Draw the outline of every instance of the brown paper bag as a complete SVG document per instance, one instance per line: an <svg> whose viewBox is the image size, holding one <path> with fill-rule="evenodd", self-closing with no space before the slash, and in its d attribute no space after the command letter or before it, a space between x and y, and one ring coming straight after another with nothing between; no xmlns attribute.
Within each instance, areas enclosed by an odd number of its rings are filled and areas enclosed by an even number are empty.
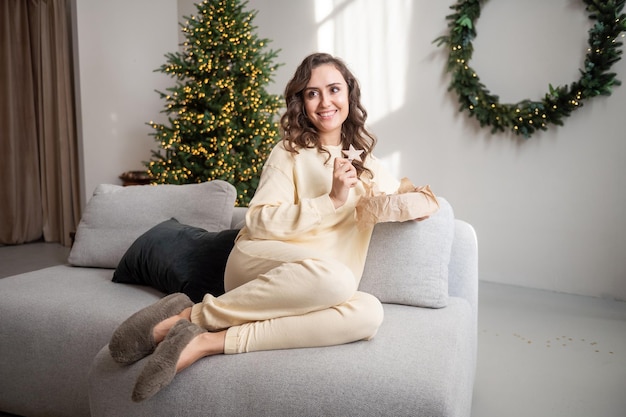
<svg viewBox="0 0 626 417"><path fill-rule="evenodd" d="M439 208L439 204L435 196L428 185L417 187L414 186L408 178L402 178L400 187L397 192L389 195L379 191L376 185L366 186L366 195L362 197L357 203L356 208L356 216L357 226L364 228L382 222L401 222L426 217L436 212Z"/></svg>

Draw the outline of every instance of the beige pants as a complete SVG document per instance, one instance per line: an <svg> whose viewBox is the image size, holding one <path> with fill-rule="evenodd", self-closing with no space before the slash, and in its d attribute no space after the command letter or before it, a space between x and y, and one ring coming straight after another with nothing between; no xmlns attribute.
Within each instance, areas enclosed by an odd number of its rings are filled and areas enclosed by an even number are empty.
<svg viewBox="0 0 626 417"><path fill-rule="evenodd" d="M211 331L227 329L225 354L264 350L336 345L371 338L375 335L383 319L383 310L380 301L370 294L356 291L358 284L351 270L340 262L313 254L307 249L277 241L256 241L240 240L235 245L227 263L225 275L226 293L218 298L207 293L201 304L194 305L191 318L193 322Z"/></svg>

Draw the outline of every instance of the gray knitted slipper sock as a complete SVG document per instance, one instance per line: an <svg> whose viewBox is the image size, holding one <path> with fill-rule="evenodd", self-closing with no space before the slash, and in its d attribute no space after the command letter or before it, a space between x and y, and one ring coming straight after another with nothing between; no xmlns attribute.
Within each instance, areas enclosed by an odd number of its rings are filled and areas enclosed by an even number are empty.
<svg viewBox="0 0 626 417"><path fill-rule="evenodd" d="M135 362L152 353L156 349L156 344L153 337L153 329L155 325L168 318L180 313L186 308L191 307L193 303L186 294L176 293L165 297L153 304L137 312L124 321L114 332L109 343L109 349L112 357L116 362L127 365Z"/></svg>
<svg viewBox="0 0 626 417"><path fill-rule="evenodd" d="M188 344L198 335L208 331L186 320L180 320L171 328L166 337L158 346L139 375L136 382L132 395L133 402L140 402L150 398L171 382L174 378L176 374L176 365L181 353Z"/></svg>

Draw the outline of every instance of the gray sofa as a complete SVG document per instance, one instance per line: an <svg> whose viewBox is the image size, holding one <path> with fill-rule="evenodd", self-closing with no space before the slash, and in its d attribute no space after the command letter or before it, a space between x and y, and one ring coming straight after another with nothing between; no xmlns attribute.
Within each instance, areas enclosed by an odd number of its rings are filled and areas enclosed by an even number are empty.
<svg viewBox="0 0 626 417"><path fill-rule="evenodd" d="M377 295L384 303L385 319L375 339L332 347L270 351L205 358L179 374L171 384L151 399L137 404L130 400L133 384L145 361L124 368L110 358L107 343L114 329L132 313L162 297L163 293L149 286L121 284L111 280L116 265L135 239L158 223L173 217L181 222L212 231L240 227L246 209L233 209L234 187L215 180L211 183L177 186L98 187L86 208L67 264L0 279L0 411L25 416L291 416L469 416L476 365L477 309L477 240L472 226L455 218L447 201L441 198L441 210L427 221L379 224L375 228L360 289Z"/></svg>

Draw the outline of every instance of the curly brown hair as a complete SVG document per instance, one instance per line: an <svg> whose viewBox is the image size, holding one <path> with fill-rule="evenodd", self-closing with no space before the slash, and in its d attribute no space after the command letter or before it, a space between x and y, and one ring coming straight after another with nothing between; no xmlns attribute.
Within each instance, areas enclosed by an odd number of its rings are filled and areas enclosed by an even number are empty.
<svg viewBox="0 0 626 417"><path fill-rule="evenodd" d="M299 148L317 148L319 152L328 154L327 162L330 158L330 153L322 147L316 128L307 118L304 111L304 100L303 93L311 77L312 70L322 65L331 64L340 72L348 85L349 105L349 114L342 126L341 144L343 149L348 149L351 144L356 148L364 151L362 155L363 161L371 153L376 143L376 137L366 129L365 124L367 113L360 101L361 96L360 87L358 81L342 60L326 53L315 53L306 57L298 67L293 77L288 83L285 89L286 112L281 116L280 123L286 149L293 153L297 153ZM371 171L363 166L363 162L353 161L359 179L364 171L371 175Z"/></svg>

